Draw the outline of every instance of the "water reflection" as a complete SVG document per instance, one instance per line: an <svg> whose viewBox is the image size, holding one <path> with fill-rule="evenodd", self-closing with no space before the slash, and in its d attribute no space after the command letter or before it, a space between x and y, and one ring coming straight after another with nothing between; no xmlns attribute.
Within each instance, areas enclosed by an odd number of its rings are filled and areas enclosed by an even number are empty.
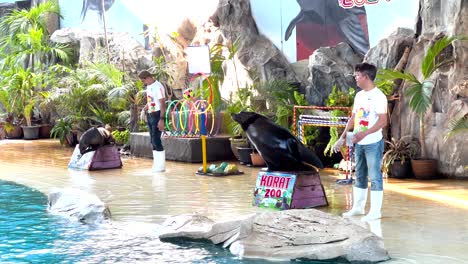
<svg viewBox="0 0 468 264"><path fill-rule="evenodd" d="M83 190L88 192L93 193L92 188L95 181L91 176L89 171L87 170L82 170L68 169L68 173L70 177L71 183L71 187L72 187Z"/></svg>
<svg viewBox="0 0 468 264"><path fill-rule="evenodd" d="M375 220L374 220L366 222L369 227L369 230L373 233L379 237L383 238L381 224L381 219L377 219Z"/></svg>

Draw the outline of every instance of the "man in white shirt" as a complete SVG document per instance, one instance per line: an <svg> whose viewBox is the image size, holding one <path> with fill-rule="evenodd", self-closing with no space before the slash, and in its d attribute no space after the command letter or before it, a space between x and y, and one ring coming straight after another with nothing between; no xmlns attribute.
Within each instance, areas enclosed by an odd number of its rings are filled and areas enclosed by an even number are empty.
<svg viewBox="0 0 468 264"><path fill-rule="evenodd" d="M147 122L149 130L153 152L153 172L160 172L165 171L165 152L161 142L161 134L164 129L164 115L166 111L165 94L165 90L163 85L155 79L151 73L147 71L141 71L138 76L146 86L146 94L147 102L142 110L142 114L146 115Z"/></svg>
<svg viewBox="0 0 468 264"><path fill-rule="evenodd" d="M344 142L347 132L353 128L353 134L352 142L355 146L356 172L356 180L353 189L353 206L351 210L342 215L346 217L364 214L368 190L368 177L370 178L371 184L371 207L369 213L360 220L365 221L369 221L381 218L381 209L383 197L383 183L381 167L384 145L382 130L387 124L387 97L373 84L378 69L374 65L366 63L362 63L355 66L355 79L357 84L362 90L355 95L352 115L343 133L337 143L333 147L334 151L339 151Z"/></svg>

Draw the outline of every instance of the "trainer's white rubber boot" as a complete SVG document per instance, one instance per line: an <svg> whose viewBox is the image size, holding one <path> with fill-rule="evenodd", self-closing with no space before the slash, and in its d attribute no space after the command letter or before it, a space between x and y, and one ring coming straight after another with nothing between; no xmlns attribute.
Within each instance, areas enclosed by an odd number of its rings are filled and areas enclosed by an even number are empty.
<svg viewBox="0 0 468 264"><path fill-rule="evenodd" d="M383 198L383 191L371 191L371 205L369 213L360 220L364 222L375 220L381 218L381 210Z"/></svg>

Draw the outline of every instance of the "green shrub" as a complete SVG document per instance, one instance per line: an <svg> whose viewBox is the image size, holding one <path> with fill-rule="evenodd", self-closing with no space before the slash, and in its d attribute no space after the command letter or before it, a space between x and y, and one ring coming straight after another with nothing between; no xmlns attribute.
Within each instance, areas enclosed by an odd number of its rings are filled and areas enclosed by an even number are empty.
<svg viewBox="0 0 468 264"><path fill-rule="evenodd" d="M127 129L123 131L117 131L119 130L112 131L112 135L115 140L116 144L121 145L127 144L129 141L130 135L130 131Z"/></svg>

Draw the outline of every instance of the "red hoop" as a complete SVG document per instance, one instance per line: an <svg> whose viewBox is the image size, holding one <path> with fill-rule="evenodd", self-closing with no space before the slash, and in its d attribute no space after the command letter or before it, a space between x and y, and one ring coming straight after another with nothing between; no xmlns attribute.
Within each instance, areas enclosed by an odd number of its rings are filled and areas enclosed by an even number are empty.
<svg viewBox="0 0 468 264"><path fill-rule="evenodd" d="M207 100L209 104L212 104L213 102L213 88L211 82L206 74L202 73L203 72L199 72L194 74L193 74L189 82L191 83L197 76L201 76L204 77L205 80L207 80L210 90L210 94L208 100Z"/></svg>

